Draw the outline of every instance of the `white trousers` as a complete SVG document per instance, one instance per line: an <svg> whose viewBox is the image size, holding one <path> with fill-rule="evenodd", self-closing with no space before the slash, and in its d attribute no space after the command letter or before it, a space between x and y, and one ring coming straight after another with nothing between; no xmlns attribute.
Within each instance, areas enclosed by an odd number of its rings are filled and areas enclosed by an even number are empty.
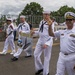
<svg viewBox="0 0 75 75"><path fill-rule="evenodd" d="M51 55L52 46L53 42L50 43L52 43L50 47L49 45L46 49L43 49L41 44L37 43L34 53L35 62L35 66L36 72L39 70L43 69L43 75L47 75L49 72L49 66ZM42 63L40 57L43 51L44 53L44 66Z"/></svg>
<svg viewBox="0 0 75 75"><path fill-rule="evenodd" d="M56 75L65 75L65 69L67 71L68 75L75 75L75 70L73 69L75 64L75 52L74 54L64 55L61 51L59 54L59 58L57 64L57 70Z"/></svg>
<svg viewBox="0 0 75 75"><path fill-rule="evenodd" d="M27 56L32 55L32 39L29 38L27 41L27 42L31 43L24 51L26 52ZM17 52L13 55L14 57L19 58L20 54L21 54L23 50L22 46L21 49L19 46ZM23 45L25 45L25 37L23 38L22 36Z"/></svg>
<svg viewBox="0 0 75 75"><path fill-rule="evenodd" d="M8 48L9 44L10 46L12 51L15 51L15 46L14 41L14 37L10 37L8 36L5 41L3 52L7 52Z"/></svg>
<svg viewBox="0 0 75 75"><path fill-rule="evenodd" d="M19 47L17 51L13 56L17 58L19 58L20 54L22 53L23 49Z"/></svg>
<svg viewBox="0 0 75 75"><path fill-rule="evenodd" d="M29 41L30 45L25 49L23 50L26 52L27 56L34 54L33 53L33 48L32 50L33 44L33 42L32 38L28 38L27 40L27 44Z"/></svg>
<svg viewBox="0 0 75 75"><path fill-rule="evenodd" d="M75 64L75 53L74 53L69 56L69 58L70 56L69 61L66 62L66 67L68 74L69 75L75 75L75 68L74 70Z"/></svg>

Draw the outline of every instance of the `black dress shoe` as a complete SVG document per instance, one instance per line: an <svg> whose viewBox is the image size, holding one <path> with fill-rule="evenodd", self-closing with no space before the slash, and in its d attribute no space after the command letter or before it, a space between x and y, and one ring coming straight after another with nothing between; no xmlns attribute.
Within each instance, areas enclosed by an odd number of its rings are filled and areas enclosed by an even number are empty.
<svg viewBox="0 0 75 75"><path fill-rule="evenodd" d="M17 61L19 59L15 57L14 56L11 60L13 61Z"/></svg>
<svg viewBox="0 0 75 75"><path fill-rule="evenodd" d="M39 75L42 71L43 73L43 69L39 70L35 73L35 75Z"/></svg>
<svg viewBox="0 0 75 75"><path fill-rule="evenodd" d="M27 56L24 57L27 58L32 57L32 55L31 55Z"/></svg>

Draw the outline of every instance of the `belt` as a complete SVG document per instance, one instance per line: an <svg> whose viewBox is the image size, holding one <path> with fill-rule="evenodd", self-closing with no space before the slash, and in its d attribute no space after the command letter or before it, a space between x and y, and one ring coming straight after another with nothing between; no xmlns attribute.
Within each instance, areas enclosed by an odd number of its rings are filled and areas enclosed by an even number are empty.
<svg viewBox="0 0 75 75"><path fill-rule="evenodd" d="M69 53L65 53L61 52L65 55L68 55L74 53L75 53L75 52Z"/></svg>
<svg viewBox="0 0 75 75"><path fill-rule="evenodd" d="M68 53L64 53L64 55L70 55Z"/></svg>

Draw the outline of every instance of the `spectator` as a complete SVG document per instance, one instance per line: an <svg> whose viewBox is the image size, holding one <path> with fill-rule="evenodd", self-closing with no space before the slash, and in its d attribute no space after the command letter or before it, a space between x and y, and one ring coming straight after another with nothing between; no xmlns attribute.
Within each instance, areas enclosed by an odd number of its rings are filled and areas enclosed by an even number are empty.
<svg viewBox="0 0 75 75"><path fill-rule="evenodd" d="M31 31L32 29L32 25L29 21L28 23L30 28Z"/></svg>
<svg viewBox="0 0 75 75"><path fill-rule="evenodd" d="M16 39L16 31L17 25L16 24L16 20L14 18L13 22L14 28L14 42Z"/></svg>

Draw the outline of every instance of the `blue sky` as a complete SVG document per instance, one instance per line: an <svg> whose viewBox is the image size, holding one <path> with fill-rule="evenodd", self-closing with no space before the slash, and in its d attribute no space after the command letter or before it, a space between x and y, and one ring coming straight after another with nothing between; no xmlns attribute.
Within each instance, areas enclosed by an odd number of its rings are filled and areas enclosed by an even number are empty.
<svg viewBox="0 0 75 75"><path fill-rule="evenodd" d="M74 7L75 9L75 0L0 0L0 14L17 14L17 15L23 10L27 3L34 2L36 2L40 4L44 9L45 10L49 11L53 11L58 10L61 6L66 5L68 5L70 7Z"/></svg>

